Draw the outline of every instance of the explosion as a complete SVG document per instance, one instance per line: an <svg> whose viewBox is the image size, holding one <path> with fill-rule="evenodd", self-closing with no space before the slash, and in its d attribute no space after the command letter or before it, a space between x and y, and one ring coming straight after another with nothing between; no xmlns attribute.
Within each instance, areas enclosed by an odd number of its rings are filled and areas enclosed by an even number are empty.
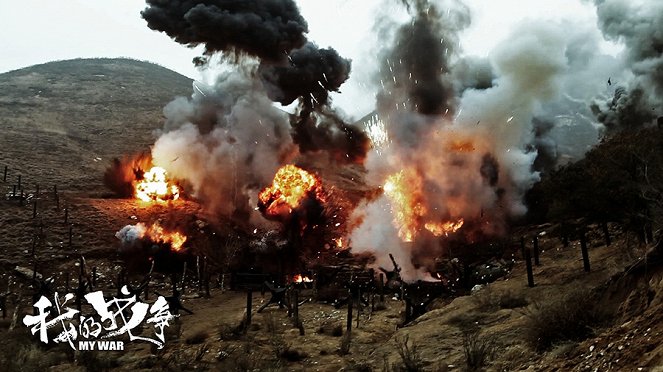
<svg viewBox="0 0 663 372"><path fill-rule="evenodd" d="M388 177L383 187L384 192L390 201L393 217L393 224L398 230L398 235L401 240L405 242L413 242L416 237L421 230L421 226L437 237L446 236L457 231L465 224L462 218L456 221L437 222L431 221L424 222L427 218L428 210L423 202L422 183L422 178L415 172L411 170L403 170Z"/></svg>
<svg viewBox="0 0 663 372"><path fill-rule="evenodd" d="M137 241L144 240L161 245L169 245L172 252L182 252L184 248L183 246L187 240L187 237L181 233L176 231L168 231L165 229L157 222L148 227L145 223L140 222L135 225L128 225L126 226L116 233L116 237L124 242L124 244L130 246L136 244Z"/></svg>
<svg viewBox="0 0 663 372"><path fill-rule="evenodd" d="M168 180L166 170L160 167L152 167L149 171L145 172L142 179L135 181L134 185L135 197L146 202L154 201L161 202L169 200L177 200L179 197L179 188L170 181Z"/></svg>
<svg viewBox="0 0 663 372"><path fill-rule="evenodd" d="M311 197L319 201L324 201L324 196L322 192L322 184L317 176L293 165L287 165L280 168L275 175L271 185L259 193L259 208L268 217L274 218L279 216L288 215L294 210L299 208L304 200Z"/></svg>
<svg viewBox="0 0 663 372"><path fill-rule="evenodd" d="M390 200L392 205L392 213L394 216L394 225L398 230L398 234L401 239L406 242L412 242L417 233L420 218L426 213L426 209L421 203L421 196L418 192L421 188L421 178L411 171L401 171L388 177L384 185L383 189L385 193Z"/></svg>

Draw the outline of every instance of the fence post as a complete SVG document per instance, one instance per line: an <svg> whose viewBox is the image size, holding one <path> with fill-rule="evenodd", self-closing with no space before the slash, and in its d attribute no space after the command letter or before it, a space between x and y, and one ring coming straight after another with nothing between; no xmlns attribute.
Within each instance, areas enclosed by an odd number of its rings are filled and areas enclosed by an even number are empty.
<svg viewBox="0 0 663 372"><path fill-rule="evenodd" d="M535 235L534 239L533 240L533 247L534 259L534 263L536 266L540 266L540 259L539 244L538 235Z"/></svg>
<svg viewBox="0 0 663 372"><path fill-rule="evenodd" d="M581 234L580 240L582 256L583 260L584 270L586 272L590 272L590 264L588 254L587 244L585 234L583 231Z"/></svg>
<svg viewBox="0 0 663 372"><path fill-rule="evenodd" d="M534 287L535 285L533 276L533 272L531 258L530 252L529 250L525 250L525 257L527 274L528 286L530 287Z"/></svg>

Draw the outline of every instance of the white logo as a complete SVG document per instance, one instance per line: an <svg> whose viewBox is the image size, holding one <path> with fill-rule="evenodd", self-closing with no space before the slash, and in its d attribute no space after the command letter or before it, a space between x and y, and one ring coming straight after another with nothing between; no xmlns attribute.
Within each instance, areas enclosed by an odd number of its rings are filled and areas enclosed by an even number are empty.
<svg viewBox="0 0 663 372"><path fill-rule="evenodd" d="M23 319L23 323L30 328L33 335L39 333L39 338L41 342L49 344L48 329L61 325L62 331L51 340L55 343L68 342L72 349L81 351L92 350L124 350L124 342L111 339L127 333L130 341L143 341L153 343L161 350L164 345L164 329L175 316L170 313L168 304L164 296L159 296L151 306L137 300L135 295L129 297L129 292L126 286L122 286L121 292L126 298L114 298L107 303L101 291L88 293L84 297L96 312L96 316L83 316L78 310L67 307L67 303L73 299L74 295L68 292L62 299L56 291L53 303L43 295L33 306L37 309L37 315L26 315ZM154 338L133 335L132 330L144 322L152 324L154 329ZM78 314L79 320L77 327L72 321Z"/></svg>

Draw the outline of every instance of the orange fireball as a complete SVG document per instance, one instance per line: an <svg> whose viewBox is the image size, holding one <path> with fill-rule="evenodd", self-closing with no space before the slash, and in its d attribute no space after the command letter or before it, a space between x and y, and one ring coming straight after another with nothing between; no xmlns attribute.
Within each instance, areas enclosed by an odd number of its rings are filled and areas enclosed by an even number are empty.
<svg viewBox="0 0 663 372"><path fill-rule="evenodd" d="M267 215L272 216L280 215L285 212L287 214L291 213L293 209L297 209L305 198L312 196L322 201L323 197L321 183L317 176L293 165L287 165L280 168L275 175L271 185L260 192L259 197L259 206Z"/></svg>
<svg viewBox="0 0 663 372"><path fill-rule="evenodd" d="M160 167L152 167L149 171L145 172L142 179L135 182L134 188L136 198L146 202L155 201L177 200L179 197L179 188L170 181L168 180L166 170Z"/></svg>

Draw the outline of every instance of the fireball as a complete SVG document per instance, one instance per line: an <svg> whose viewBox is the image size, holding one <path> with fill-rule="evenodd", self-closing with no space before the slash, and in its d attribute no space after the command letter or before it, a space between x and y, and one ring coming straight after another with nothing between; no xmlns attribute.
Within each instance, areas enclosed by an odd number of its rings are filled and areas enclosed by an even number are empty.
<svg viewBox="0 0 663 372"><path fill-rule="evenodd" d="M166 170L160 167L152 167L149 171L145 172L142 179L135 182L135 186L134 186L136 198L146 202L154 201L161 202L168 200L177 200L179 197L179 188L168 179Z"/></svg>
<svg viewBox="0 0 663 372"><path fill-rule="evenodd" d="M383 187L384 192L391 204L394 225L398 230L398 234L400 239L405 242L412 242L422 229L426 229L436 237L447 236L458 231L465 224L462 218L455 221L436 222L430 221L432 218L428 216L428 210L424 203L422 190L423 182L419 174L411 170L403 170L388 177Z"/></svg>
<svg viewBox="0 0 663 372"><path fill-rule="evenodd" d="M259 197L259 207L269 216L276 216L284 213L289 214L300 206L303 200L312 196L323 202L322 186L320 181L317 176L293 165L287 165L280 168L275 175L271 185L260 192Z"/></svg>

